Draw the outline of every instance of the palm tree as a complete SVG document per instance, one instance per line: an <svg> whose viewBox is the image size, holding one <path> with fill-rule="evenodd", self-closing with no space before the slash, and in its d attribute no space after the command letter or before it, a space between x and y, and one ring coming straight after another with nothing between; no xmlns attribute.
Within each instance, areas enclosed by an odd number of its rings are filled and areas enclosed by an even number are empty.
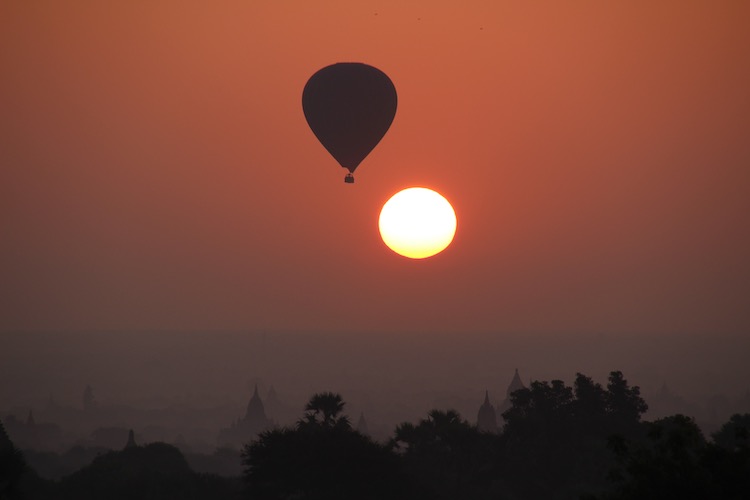
<svg viewBox="0 0 750 500"><path fill-rule="evenodd" d="M348 416L340 415L344 408L345 404L340 394L329 392L315 393L305 407L305 413L302 419L298 422L298 426L316 426L324 428L340 428L349 430L351 426Z"/></svg>

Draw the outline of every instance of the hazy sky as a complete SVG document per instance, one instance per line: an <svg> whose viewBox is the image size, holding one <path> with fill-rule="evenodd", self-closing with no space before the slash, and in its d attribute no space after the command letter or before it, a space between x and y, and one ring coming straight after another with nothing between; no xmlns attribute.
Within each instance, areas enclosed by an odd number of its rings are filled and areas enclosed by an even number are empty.
<svg viewBox="0 0 750 500"><path fill-rule="evenodd" d="M537 2L473 1L237 1L213 2L1 2L0 13L0 330L199 329L299 330L368 332L433 331L678 334L700 332L747 333L750 325L750 3L742 1ZM387 72L398 90L399 108L389 133L359 168L355 185L343 184L343 171L310 132L301 109L301 92L308 78L324 65L348 61L366 62ZM459 229L451 247L435 258L413 262L386 249L376 229L380 207L393 193L408 186L427 186L444 194L456 208Z"/></svg>

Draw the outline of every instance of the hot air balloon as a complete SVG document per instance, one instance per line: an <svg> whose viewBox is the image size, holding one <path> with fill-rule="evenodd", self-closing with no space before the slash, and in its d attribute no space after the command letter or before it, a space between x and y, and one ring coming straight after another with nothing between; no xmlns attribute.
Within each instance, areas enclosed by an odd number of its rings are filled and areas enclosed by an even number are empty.
<svg viewBox="0 0 750 500"><path fill-rule="evenodd" d="M346 183L354 183L353 172L379 142L388 130L394 118L397 106L397 96L395 88L388 76L377 68L361 63L338 63L320 69L309 79L304 88L302 98L303 111L309 125L316 137L341 166L349 171L344 179Z"/></svg>

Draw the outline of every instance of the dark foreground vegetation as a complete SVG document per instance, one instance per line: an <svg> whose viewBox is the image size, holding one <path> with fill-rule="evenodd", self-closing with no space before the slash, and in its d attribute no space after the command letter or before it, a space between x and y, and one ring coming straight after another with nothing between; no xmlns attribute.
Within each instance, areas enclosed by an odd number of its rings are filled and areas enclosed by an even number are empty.
<svg viewBox="0 0 750 500"><path fill-rule="evenodd" d="M24 458L0 427L0 499L276 499L367 500L374 499L534 499L640 500L657 499L748 499L750 494L750 414L735 415L708 441L691 418L679 414L648 423L640 420L647 407L637 387L630 387L620 372L611 372L606 388L579 373L572 387L560 381L536 382L511 394L512 407L503 414L504 426L500 434L481 432L454 411L431 410L420 422L399 424L389 443L378 443L354 430L343 412L344 402L337 393L314 394L295 427L268 430L242 450L243 477L231 478L193 472L178 449L160 442L97 456L90 464L56 481L42 479L24 463Z"/></svg>

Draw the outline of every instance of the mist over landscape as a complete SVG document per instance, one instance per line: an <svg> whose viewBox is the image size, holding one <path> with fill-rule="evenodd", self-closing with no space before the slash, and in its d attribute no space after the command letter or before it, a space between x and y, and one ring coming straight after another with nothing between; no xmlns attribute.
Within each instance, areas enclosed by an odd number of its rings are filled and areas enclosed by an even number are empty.
<svg viewBox="0 0 750 500"><path fill-rule="evenodd" d="M101 407L110 409L97 426L123 426L141 432L144 427L159 425L170 442L180 433L187 443L201 449L213 449L219 429L242 415L256 383L263 401L273 386L282 409L275 416L267 404L266 413L280 425L289 425L300 417L305 403L313 393L324 391L340 392L347 403L347 412L354 421L363 412L374 435L385 440L399 422L415 420L433 408L454 409L473 422L487 390L494 405L500 403L517 367L524 383L560 379L570 384L578 371L604 383L610 371L621 370L633 386L637 384L651 409L647 417L678 412L690 414L708 431L713 431L733 413L750 411L750 367L746 361L749 342L743 337L723 335L663 336L658 337L615 335L582 336L477 334L465 333L451 335L354 333L348 334L253 332L52 332L1 334L3 349L0 355L0 416L11 414L23 419L31 409L38 421L44 419L50 403L81 410L83 389L90 384ZM85 439L93 429L77 429ZM671 397L665 401L662 392L665 385Z"/></svg>

